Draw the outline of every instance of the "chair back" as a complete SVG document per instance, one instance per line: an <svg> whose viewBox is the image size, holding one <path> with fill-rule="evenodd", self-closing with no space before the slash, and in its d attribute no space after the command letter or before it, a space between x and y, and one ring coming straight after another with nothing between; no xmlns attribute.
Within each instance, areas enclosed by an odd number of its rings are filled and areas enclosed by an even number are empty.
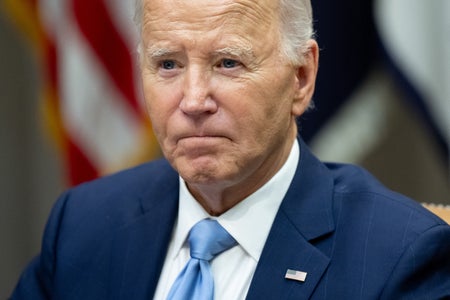
<svg viewBox="0 0 450 300"><path fill-rule="evenodd" d="M435 204L429 203L424 203L423 206L438 216L445 221L450 224L450 205Z"/></svg>

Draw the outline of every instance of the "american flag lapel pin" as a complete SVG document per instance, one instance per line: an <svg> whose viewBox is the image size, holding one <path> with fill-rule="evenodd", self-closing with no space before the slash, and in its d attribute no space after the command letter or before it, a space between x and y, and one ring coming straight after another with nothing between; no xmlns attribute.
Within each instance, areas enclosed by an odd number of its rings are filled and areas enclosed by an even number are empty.
<svg viewBox="0 0 450 300"><path fill-rule="evenodd" d="M298 271L296 270L288 269L285 275L286 280L287 279L294 280L298 281L303 282L306 280L307 272Z"/></svg>

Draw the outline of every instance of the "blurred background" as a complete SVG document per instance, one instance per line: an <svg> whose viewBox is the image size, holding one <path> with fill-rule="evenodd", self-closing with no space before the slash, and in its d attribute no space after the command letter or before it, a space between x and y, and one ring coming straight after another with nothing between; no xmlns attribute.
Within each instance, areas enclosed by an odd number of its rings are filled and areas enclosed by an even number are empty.
<svg viewBox="0 0 450 300"><path fill-rule="evenodd" d="M40 242L45 223L54 201L63 190L79 183L161 156L143 107L135 52L137 37L132 21L134 0L2 0L0 15L0 299L6 299L29 260L39 252ZM450 2L446 0L424 1L416 0L330 1L314 1L316 37L321 48L319 76L314 100L317 107L299 119L300 132L318 156L324 160L348 162L364 166L389 187L413 198L419 202L450 204L450 17Z"/></svg>

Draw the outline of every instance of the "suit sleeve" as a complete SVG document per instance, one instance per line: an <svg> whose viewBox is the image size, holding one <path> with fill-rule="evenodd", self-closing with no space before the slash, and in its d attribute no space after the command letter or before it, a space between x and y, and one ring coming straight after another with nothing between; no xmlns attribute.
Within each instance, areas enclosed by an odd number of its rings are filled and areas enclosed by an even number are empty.
<svg viewBox="0 0 450 300"><path fill-rule="evenodd" d="M441 224L431 228L417 238L406 250L400 259L387 282L382 294L381 299L446 299L450 298L450 226Z"/></svg>
<svg viewBox="0 0 450 300"><path fill-rule="evenodd" d="M60 197L53 208L46 226L42 243L41 253L33 259L22 274L14 290L10 300L36 300L53 299L52 295L53 285L52 287L55 267L55 249L58 238L59 230L67 197L67 194Z"/></svg>

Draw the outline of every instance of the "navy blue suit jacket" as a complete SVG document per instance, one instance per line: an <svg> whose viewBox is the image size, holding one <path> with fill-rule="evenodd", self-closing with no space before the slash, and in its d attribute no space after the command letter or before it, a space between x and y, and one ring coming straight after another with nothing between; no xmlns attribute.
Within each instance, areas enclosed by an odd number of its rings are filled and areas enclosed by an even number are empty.
<svg viewBox="0 0 450 300"><path fill-rule="evenodd" d="M354 166L320 163L310 152L301 140L301 156L295 176L277 214L254 275L248 294L247 299L442 299L450 296L450 227L416 203L383 187L365 171ZM24 299L92 300L107 299L152 299L162 267L177 214L178 203L178 175L164 159L82 185L67 192L58 200L51 214L43 239L42 252L25 270L12 296L13 300ZM302 282L284 279L287 268L307 272L306 280Z"/></svg>

